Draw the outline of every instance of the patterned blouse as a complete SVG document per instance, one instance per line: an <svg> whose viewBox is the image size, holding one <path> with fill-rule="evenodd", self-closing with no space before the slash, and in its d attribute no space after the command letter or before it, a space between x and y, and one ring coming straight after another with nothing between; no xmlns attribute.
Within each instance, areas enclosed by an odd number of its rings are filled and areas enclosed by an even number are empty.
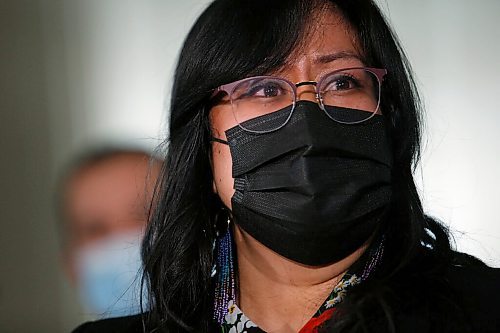
<svg viewBox="0 0 500 333"><path fill-rule="evenodd" d="M298 333L316 333L319 327L325 322L332 317L335 310L335 306L341 302L345 296L348 289L353 286L358 284L362 281L355 274L351 275L346 274L338 284L334 288L329 296L313 316L303 327ZM222 326L221 333L266 333L258 327L240 310L233 300L229 301L227 313L225 317L225 322Z"/></svg>
<svg viewBox="0 0 500 333"><path fill-rule="evenodd" d="M335 307L345 298L348 292L352 287L361 283L366 280L380 262L382 257L384 246L384 237L380 241L376 242L370 248L358 261L343 277L337 284L324 302L311 319L300 329L298 333L317 333L319 328L332 317L335 311ZM227 306L227 312L224 318L224 322L221 326L221 333L265 333L242 312L234 301L230 300Z"/></svg>

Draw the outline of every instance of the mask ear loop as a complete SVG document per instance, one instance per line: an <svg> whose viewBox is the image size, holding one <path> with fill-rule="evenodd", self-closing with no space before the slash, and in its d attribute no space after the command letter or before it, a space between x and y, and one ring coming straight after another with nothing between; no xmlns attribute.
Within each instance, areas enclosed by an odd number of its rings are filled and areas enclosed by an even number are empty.
<svg viewBox="0 0 500 333"><path fill-rule="evenodd" d="M210 141L215 142L221 143L222 144L229 145L228 141L223 140L215 137L211 137Z"/></svg>
<svg viewBox="0 0 500 333"><path fill-rule="evenodd" d="M236 269L234 257L234 247L231 229L231 220L228 214L227 217L227 225L226 230L222 233L216 232L218 236L214 245L215 263L212 272L212 276L215 280L214 297L214 306L213 317L220 325L224 324L226 315L231 304L230 303L237 303L236 282Z"/></svg>

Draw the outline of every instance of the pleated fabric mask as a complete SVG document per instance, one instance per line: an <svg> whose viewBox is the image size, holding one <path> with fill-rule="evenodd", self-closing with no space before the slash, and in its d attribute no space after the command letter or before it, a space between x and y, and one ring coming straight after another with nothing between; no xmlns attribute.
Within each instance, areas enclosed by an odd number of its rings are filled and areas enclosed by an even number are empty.
<svg viewBox="0 0 500 333"><path fill-rule="evenodd" d="M391 183L392 155L383 116L377 115L359 124L341 124L330 119L316 103L308 101L298 101L287 125L271 133L257 134L246 131L239 126L228 129L226 135L232 158L232 171L235 193L231 199L233 220L245 231L268 248L289 259L306 265L319 266L341 260L353 252L369 239L386 215L391 196ZM249 120L244 123L244 128L263 127L267 123L271 125L290 114L290 106L273 113ZM361 110L338 108L339 112L358 120Z"/></svg>

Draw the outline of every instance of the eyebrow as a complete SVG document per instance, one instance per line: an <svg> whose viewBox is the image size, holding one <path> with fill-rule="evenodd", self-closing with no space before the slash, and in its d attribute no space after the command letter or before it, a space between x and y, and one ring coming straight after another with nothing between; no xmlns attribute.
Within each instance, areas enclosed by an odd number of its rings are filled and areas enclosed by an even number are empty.
<svg viewBox="0 0 500 333"><path fill-rule="evenodd" d="M355 59L360 61L364 63L362 59L356 54L352 52L346 51L339 51L341 52L337 52L329 54L319 56L315 58L314 62L320 64L324 64L336 61L342 59L342 60L351 59Z"/></svg>

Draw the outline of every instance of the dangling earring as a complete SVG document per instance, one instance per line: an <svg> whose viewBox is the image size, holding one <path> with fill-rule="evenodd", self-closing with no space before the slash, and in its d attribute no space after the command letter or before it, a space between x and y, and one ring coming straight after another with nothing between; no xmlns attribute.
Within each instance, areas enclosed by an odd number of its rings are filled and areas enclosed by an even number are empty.
<svg viewBox="0 0 500 333"><path fill-rule="evenodd" d="M216 255L215 258L215 264L212 275L215 279L214 308L214 319L220 324L224 323L227 312L229 301L237 302L236 297L236 282L234 256L234 252L231 229L230 225L231 221L229 217L227 218L227 229L217 236L216 242L214 250Z"/></svg>
<svg viewBox="0 0 500 333"><path fill-rule="evenodd" d="M385 247L385 234L383 234L378 241L377 246L371 249L369 253L369 259L366 263L363 271L361 275L361 280L363 281L367 279L373 271L375 271L380 264L383 259Z"/></svg>

